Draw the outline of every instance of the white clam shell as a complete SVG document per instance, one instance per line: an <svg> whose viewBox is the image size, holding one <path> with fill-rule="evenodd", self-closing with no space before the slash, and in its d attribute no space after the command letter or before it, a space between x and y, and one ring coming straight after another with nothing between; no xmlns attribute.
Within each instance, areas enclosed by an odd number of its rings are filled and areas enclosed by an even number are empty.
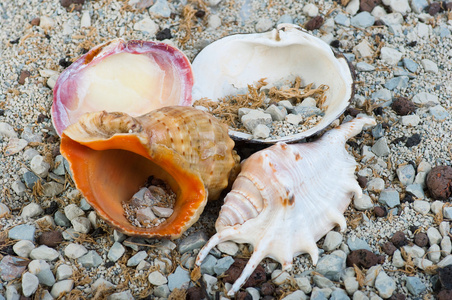
<svg viewBox="0 0 452 300"><path fill-rule="evenodd" d="M231 192L227 195L216 224L217 233L209 241L199 253L196 264L200 265L211 249L216 245L225 241L232 241L251 244L254 248L254 252L241 275L234 284L228 294L233 295L245 282L262 259L269 257L281 263L284 270L291 269L293 257L303 253L309 253L315 265L318 259L318 250L316 242L338 224L343 231L346 227L346 221L343 215L351 200L352 195L361 197L362 191L354 175L357 164L352 156L345 150L345 142L351 137L359 133L364 125L369 124L375 125L375 120L369 117L360 117L329 131L315 142L289 145L280 143L254 154L242 163L242 170L234 184Z"/></svg>
<svg viewBox="0 0 452 300"><path fill-rule="evenodd" d="M347 61L342 55L336 56L331 47L320 39L309 34L299 27L292 24L280 24L270 32L251 34L242 34L232 35L221 39L209 45L200 52L193 61L192 67L195 82L193 87L192 94L194 100L206 98L216 101L227 96L246 93L247 86L254 83L263 78L271 85L288 80L292 80L297 76L301 77L303 84L313 83L317 87L324 83L330 88L326 93L326 108L325 115L317 125L303 132L273 140L269 139L254 139L251 134L230 130L230 135L237 140L249 140L253 142L268 143L296 141L315 134L324 129L332 122L340 116L348 105L353 94L353 76Z"/></svg>

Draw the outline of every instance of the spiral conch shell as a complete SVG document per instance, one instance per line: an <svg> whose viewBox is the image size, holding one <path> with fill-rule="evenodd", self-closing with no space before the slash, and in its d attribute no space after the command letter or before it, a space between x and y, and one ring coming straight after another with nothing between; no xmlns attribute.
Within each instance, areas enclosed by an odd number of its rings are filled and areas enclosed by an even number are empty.
<svg viewBox="0 0 452 300"><path fill-rule="evenodd" d="M198 219L208 199L215 199L228 184L229 177L238 165L239 158L233 150L234 142L229 138L226 126L208 114L190 107L165 107L135 118L123 113L96 112L84 114L79 121L63 131L61 143L61 153L69 161L75 184L98 214L114 227L126 234L134 236L177 238ZM161 224L152 228L134 227L124 215L123 201L131 198L146 181L150 175L166 181L177 195L173 214Z"/></svg>
<svg viewBox="0 0 452 300"><path fill-rule="evenodd" d="M293 257L303 253L309 253L315 265L318 259L318 249L315 243L336 225L340 225L341 231L347 227L343 213L349 205L353 193L356 197L362 196L362 191L354 175L356 163L352 156L348 154L345 148L346 140L358 134L365 124L375 124L374 119L367 117L359 117L325 133L317 142L289 145L284 143L280 143L254 154L242 163L241 171L226 198L216 223L217 232L202 249L197 258L196 264L200 265L209 252L215 245L228 240L253 245L254 251L243 272L234 284L229 292L231 296L243 285L262 259L269 257L281 263L284 270L291 269Z"/></svg>

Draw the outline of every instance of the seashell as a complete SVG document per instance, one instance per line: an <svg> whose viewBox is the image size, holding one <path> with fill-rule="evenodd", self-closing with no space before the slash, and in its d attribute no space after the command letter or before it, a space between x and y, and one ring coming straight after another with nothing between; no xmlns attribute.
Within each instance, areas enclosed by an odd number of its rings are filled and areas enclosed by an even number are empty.
<svg viewBox="0 0 452 300"><path fill-rule="evenodd" d="M216 199L229 182L229 176L234 176L240 158L233 151L234 143L228 135L226 126L207 113L190 107L175 106L161 108L139 117L134 118L124 113L97 112L84 114L77 123L70 126L63 132L61 142L61 153L69 162L75 184L89 203L103 219L125 234L135 236L177 238L198 219L208 199ZM165 181L176 194L174 213L161 225L151 228L134 227L124 215L123 201L131 198L143 185L150 175Z"/></svg>
<svg viewBox="0 0 452 300"><path fill-rule="evenodd" d="M309 253L314 264L318 263L318 251L316 242L337 224L344 231L346 227L346 221L343 214L350 202L353 194L358 197L362 195L362 191L354 175L356 163L352 156L348 154L345 148L346 140L359 133L365 124L375 124L374 118L360 117L327 132L318 140L312 143L292 144L280 143L254 154L242 163L241 171L226 197L215 225L217 232L201 250L195 263L199 266L212 248L221 242L228 241L251 244L254 248L254 252L242 273L228 294L233 295L245 282L262 259L269 257L281 263L284 270L291 269L293 257L303 253Z"/></svg>
<svg viewBox="0 0 452 300"><path fill-rule="evenodd" d="M247 140L258 143L292 142L297 141L320 132L341 115L349 104L354 92L353 85L353 74L345 57L332 51L331 47L320 39L309 34L299 27L292 24L279 24L276 29L269 32L253 34L238 34L225 37L205 47L195 58L192 65L195 81L192 94L194 100L205 98L215 101L230 95L244 94L248 86L265 77L270 86L287 81L293 81L298 75L305 84L313 83L317 87L323 84L328 86L325 103L327 107L324 117L316 126L297 134L276 139L253 139L252 134L232 130L228 132L234 140Z"/></svg>
<svg viewBox="0 0 452 300"><path fill-rule="evenodd" d="M126 42L121 39L116 39L109 42L96 46L69 66L58 78L54 88L52 111L52 121L59 136L68 125L76 122L83 113L105 110L109 112L118 111L124 112L134 116L138 116L164 106L184 105L191 106L191 90L193 83L193 77L190 63L185 55L177 49L165 43L135 40Z"/></svg>

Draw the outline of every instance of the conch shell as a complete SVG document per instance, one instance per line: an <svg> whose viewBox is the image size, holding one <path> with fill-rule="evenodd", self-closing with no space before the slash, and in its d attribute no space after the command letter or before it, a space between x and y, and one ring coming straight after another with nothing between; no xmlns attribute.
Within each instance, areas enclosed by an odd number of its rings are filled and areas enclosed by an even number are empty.
<svg viewBox="0 0 452 300"><path fill-rule="evenodd" d="M61 153L69 162L75 184L89 203L103 219L125 234L135 236L177 238L198 219L208 199L216 199L229 182L229 176L234 174L240 158L233 152L234 142L229 138L226 126L207 113L190 107L165 107L136 118L123 113L96 112L84 114L78 122L68 127L62 134ZM167 182L176 194L176 201L173 214L163 223L153 228L144 228L132 226L124 215L123 201L131 198L146 181L150 174Z"/></svg>
<svg viewBox="0 0 452 300"><path fill-rule="evenodd" d="M312 83L317 87L325 84L329 88L325 93L326 99L324 104L326 108L324 116L318 124L307 130L294 135L290 135L276 139L254 139L253 135L238 131L230 130L231 137L236 140L250 140L257 143L295 142L318 133L323 130L344 112L354 94L354 74L346 58L341 54L335 53L327 43L294 24L280 24L271 31L262 33L230 35L214 42L207 46L195 57L192 66L195 81L193 87L193 100L197 100L205 98L215 101L228 96L246 93L248 86L264 78L269 86L281 85L288 81L293 82L296 77L300 77L304 85Z"/></svg>
<svg viewBox="0 0 452 300"><path fill-rule="evenodd" d="M218 244L227 240L254 245L254 251L243 272L229 291L229 295L233 295L245 282L262 259L269 257L281 263L284 270L291 269L294 256L304 253L309 253L315 265L318 259L318 250L316 242L338 224L343 231L346 227L346 221L343 215L351 200L353 194L357 197L362 196L362 191L354 175L356 163L352 156L348 154L345 148L346 140L358 134L365 124L375 124L374 118L360 117L327 132L316 142L289 145L284 143L280 143L254 154L242 163L241 171L233 185L232 190L227 195L216 223L217 232L202 249L195 262L199 266L212 248Z"/></svg>

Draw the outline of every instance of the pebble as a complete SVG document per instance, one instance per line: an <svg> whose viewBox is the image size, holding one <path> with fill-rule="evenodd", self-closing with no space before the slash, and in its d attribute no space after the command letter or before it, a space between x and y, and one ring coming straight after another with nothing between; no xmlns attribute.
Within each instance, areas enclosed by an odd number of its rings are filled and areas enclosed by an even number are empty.
<svg viewBox="0 0 452 300"><path fill-rule="evenodd" d="M448 236L444 236L440 244L442 252L442 254L446 255L451 254L452 250L452 245L451 238Z"/></svg>
<svg viewBox="0 0 452 300"><path fill-rule="evenodd" d="M8 285L6 288L6 294L5 292L6 299L10 300L19 300L20 298L20 296L15 286L13 285Z"/></svg>
<svg viewBox="0 0 452 300"><path fill-rule="evenodd" d="M215 274L220 275L227 271L234 262L234 260L231 256L227 256L218 260L213 268Z"/></svg>
<svg viewBox="0 0 452 300"><path fill-rule="evenodd" d="M149 12L152 15L150 16L154 15L158 17L169 18L171 14L171 10L166 0L156 0L154 4L150 7Z"/></svg>
<svg viewBox="0 0 452 300"><path fill-rule="evenodd" d="M32 250L35 248L34 243L29 240L21 240L16 243L15 243L13 247L13 251L19 256L27 258Z"/></svg>
<svg viewBox="0 0 452 300"><path fill-rule="evenodd" d="M435 227L431 227L427 230L427 234L429 241L430 245L438 244L441 242L442 238L442 237L439 231Z"/></svg>
<svg viewBox="0 0 452 300"><path fill-rule="evenodd" d="M65 216L67 217L67 219L71 221L76 218L82 216L84 216L84 211L75 204L70 204L64 207Z"/></svg>
<svg viewBox="0 0 452 300"><path fill-rule="evenodd" d="M40 245L40 246L32 250L29 255L30 258L48 261L52 261L58 258L59 254L59 252L54 249L49 247L45 245Z"/></svg>
<svg viewBox="0 0 452 300"><path fill-rule="evenodd" d="M299 290L297 290L292 293L288 295L281 299L284 300L303 300L308 299L308 298L305 293Z"/></svg>
<svg viewBox="0 0 452 300"><path fill-rule="evenodd" d="M405 266L405 262L402 257L401 252L400 250L396 250L393 254L392 263L395 267L399 268L403 268Z"/></svg>
<svg viewBox="0 0 452 300"><path fill-rule="evenodd" d="M441 250L439 245L435 244L429 248L427 252L428 254L428 259L434 263L435 264L439 262L441 257Z"/></svg>
<svg viewBox="0 0 452 300"><path fill-rule="evenodd" d="M452 255L448 255L437 264L439 266L437 267L443 268L447 266L448 266L452 265Z"/></svg>
<svg viewBox="0 0 452 300"><path fill-rule="evenodd" d="M167 278L158 271L153 271L155 272L151 272L148 277L149 282L153 285L158 286L166 284L168 282Z"/></svg>
<svg viewBox="0 0 452 300"><path fill-rule="evenodd" d="M398 167L396 172L398 177L401 184L405 186L409 185L413 183L415 178L415 170L412 164L407 164L399 167Z"/></svg>
<svg viewBox="0 0 452 300"><path fill-rule="evenodd" d="M375 282L375 287L378 291L380 296L384 298L385 299L389 298L393 293L395 291L396 287L395 281L390 277L382 270L381 270L377 276Z"/></svg>
<svg viewBox="0 0 452 300"><path fill-rule="evenodd" d="M412 0L411 3L411 7L413 11L414 12L418 14L422 13L423 12L425 8L427 8L429 4L428 4L427 0Z"/></svg>
<svg viewBox="0 0 452 300"><path fill-rule="evenodd" d="M50 164L45 161L44 159L45 158L40 155L37 155L33 157L30 162L30 167L33 172L38 176L42 178L48 177L47 176L50 168Z"/></svg>
<svg viewBox="0 0 452 300"><path fill-rule="evenodd" d="M356 68L358 71L365 72L370 72L375 70L375 67L365 62L359 62L356 64Z"/></svg>
<svg viewBox="0 0 452 300"><path fill-rule="evenodd" d="M39 279L39 283L50 287L54 285L56 281L52 271L50 268L50 266L46 261L42 260L32 260L28 265L29 272L35 275Z"/></svg>
<svg viewBox="0 0 452 300"><path fill-rule="evenodd" d="M271 19L265 18L260 18L257 22L255 26L256 32L266 32L272 29L273 27L273 23Z"/></svg>
<svg viewBox="0 0 452 300"><path fill-rule="evenodd" d="M444 221L440 223L439 227L439 231L443 237L448 236L450 232L450 226L449 222Z"/></svg>
<svg viewBox="0 0 452 300"><path fill-rule="evenodd" d="M387 156L390 152L390 150L387 141L385 137L381 137L383 138L378 139L372 147L372 152L376 154L376 155L380 157Z"/></svg>
<svg viewBox="0 0 452 300"><path fill-rule="evenodd" d="M323 276L318 275L314 275L316 276L313 276L313 281L316 286L320 288L332 288L334 287L334 283L330 280L327 278Z"/></svg>
<svg viewBox="0 0 452 300"><path fill-rule="evenodd" d="M109 260L115 262L120 258L121 258L125 251L125 250L124 246L120 243L119 242L115 242L109 250L107 256Z"/></svg>
<svg viewBox="0 0 452 300"><path fill-rule="evenodd" d="M358 53L360 57L364 58L371 57L373 56L374 52L374 51L371 47L371 46L367 40L364 40L354 47L354 51ZM357 62L357 68L359 63L358 64Z"/></svg>
<svg viewBox="0 0 452 300"><path fill-rule="evenodd" d="M219 244L218 243L217 247L219 251L223 253L231 256L235 256L239 250L239 248L237 244L233 242L223 242Z"/></svg>
<svg viewBox="0 0 452 300"><path fill-rule="evenodd" d="M9 208L4 203L0 203L0 218L2 218L10 214L11 213Z"/></svg>
<svg viewBox="0 0 452 300"><path fill-rule="evenodd" d="M127 266L131 266L134 267L138 265L142 260L146 259L148 255L146 252L147 251L140 251L133 255L127 262Z"/></svg>
<svg viewBox="0 0 452 300"><path fill-rule="evenodd" d="M35 293L39 285L39 280L35 275L28 272L25 272L22 276L22 292L25 297L29 297Z"/></svg>
<svg viewBox="0 0 452 300"><path fill-rule="evenodd" d="M395 77L387 81L383 86L389 90L400 90L405 89L408 87L408 83L409 79L408 76L398 76L400 77Z"/></svg>
<svg viewBox="0 0 452 300"><path fill-rule="evenodd" d="M350 300L350 297L348 297L347 292L342 289L337 288L331 293L330 300Z"/></svg>
<svg viewBox="0 0 452 300"><path fill-rule="evenodd" d="M398 191L397 191L393 189L385 189L380 193L379 200L378 200L381 204L389 206L390 208L394 208L395 206L400 205L400 199Z"/></svg>
<svg viewBox="0 0 452 300"><path fill-rule="evenodd" d="M164 207L152 206L151 208L153 213L158 217L160 217L167 218L171 216L173 212L173 209Z"/></svg>
<svg viewBox="0 0 452 300"><path fill-rule="evenodd" d="M402 125L407 126L411 126L413 127L417 126L420 122L420 117L416 115L406 115L408 116L403 116L401 117L401 121Z"/></svg>
<svg viewBox="0 0 452 300"><path fill-rule="evenodd" d="M363 211L366 210L373 208L374 205L371 199L367 194L363 194L362 197L355 197L354 200L354 205L355 209ZM381 188L384 188L384 184L383 182L383 187Z"/></svg>
<svg viewBox="0 0 452 300"><path fill-rule="evenodd" d="M281 24L284 23L289 24L293 24L293 20L292 16L288 15L289 14L285 14L283 15L278 19L277 24Z"/></svg>
<svg viewBox="0 0 452 300"><path fill-rule="evenodd" d="M443 121L447 119L449 117L449 113L447 112L445 108L440 105L436 105L436 106L430 108L429 111L431 113L435 120L439 121Z"/></svg>
<svg viewBox="0 0 452 300"><path fill-rule="evenodd" d="M86 254L89 251L82 245L73 243L69 243L64 249L64 253L67 257L72 259L76 259Z"/></svg>
<svg viewBox="0 0 452 300"><path fill-rule="evenodd" d="M425 252L426 251L422 248L416 245L411 245L413 246L403 246L404 251L408 254L413 258L420 258L424 256Z"/></svg>
<svg viewBox="0 0 452 300"><path fill-rule="evenodd" d="M73 271L72 267L66 264L62 264L58 266L56 272L56 279L59 281L67 279L71 277L73 273Z"/></svg>
<svg viewBox="0 0 452 300"><path fill-rule="evenodd" d="M287 115L287 111L284 107L280 106L278 106L271 104L265 111L265 113L270 114L272 118L273 121L282 121L284 120L286 115Z"/></svg>
<svg viewBox="0 0 452 300"><path fill-rule="evenodd" d="M56 211L54 215L54 220L56 224L57 225L63 227L67 227L71 226L71 222L70 221L66 216L65 214L64 214L60 211Z"/></svg>
<svg viewBox="0 0 452 300"><path fill-rule="evenodd" d="M367 188L369 191L380 192L384 189L385 185L385 183L383 179L381 178L374 178L368 182L367 187Z"/></svg>
<svg viewBox="0 0 452 300"><path fill-rule="evenodd" d="M190 283L190 275L188 271L184 269L180 266L178 266L175 271L175 272L169 275L168 278L168 286L170 291L172 291L176 288L188 288L188 284Z"/></svg>
<svg viewBox="0 0 452 300"><path fill-rule="evenodd" d="M277 285L281 285L289 281L291 277L289 273L286 272L279 269L275 270L271 273L272 282Z"/></svg>
<svg viewBox="0 0 452 300"><path fill-rule="evenodd" d="M39 180L39 177L32 172L30 171L28 171L23 174L23 178L25 183L25 186L29 189L33 189L33 188L38 180Z"/></svg>
<svg viewBox="0 0 452 300"><path fill-rule="evenodd" d="M421 59L421 64L426 72L435 73L435 74L438 73L438 66L432 60L428 59L423 59L422 61Z"/></svg>
<svg viewBox="0 0 452 300"><path fill-rule="evenodd" d="M74 229L76 232L88 234L91 229L91 223L88 218L84 217L77 217L73 219L72 218L71 223Z"/></svg>
<svg viewBox="0 0 452 300"><path fill-rule="evenodd" d="M360 12L360 13L352 17L350 21L351 25L356 27L363 28L369 27L375 24L375 17L373 16L368 12L363 11L365 12Z"/></svg>
<svg viewBox="0 0 452 300"><path fill-rule="evenodd" d="M350 26L350 18L348 18L345 14L339 13L338 13L334 19L335 23L339 25L342 25L347 27Z"/></svg>
<svg viewBox="0 0 452 300"><path fill-rule="evenodd" d="M130 290L126 290L126 291L115 293L114 293L107 297L107 300L134 300L134 298Z"/></svg>
<svg viewBox="0 0 452 300"><path fill-rule="evenodd" d="M452 207L444 207L443 212L443 216L448 219L452 219Z"/></svg>
<svg viewBox="0 0 452 300"><path fill-rule="evenodd" d="M372 94L371 96L372 100L384 100L386 104L387 103L392 99L392 92L385 88L382 89L380 89Z"/></svg>
<svg viewBox="0 0 452 300"><path fill-rule="evenodd" d="M438 96L435 95L430 93L424 92L420 92L413 96L412 100L415 104L428 105L435 104L439 104L439 101Z"/></svg>
<svg viewBox="0 0 452 300"><path fill-rule="evenodd" d="M316 271L331 280L335 281L339 281L343 272L345 268L345 260L344 258L334 254L329 254L331 255L326 255L320 258L316 267Z"/></svg>
<svg viewBox="0 0 452 300"><path fill-rule="evenodd" d="M214 256L209 254L204 260L201 265L201 273L205 273L211 275L215 274L214 269L215 264L216 266L217 260Z"/></svg>
<svg viewBox="0 0 452 300"><path fill-rule="evenodd" d="M344 279L344 284L346 291L349 294L347 295L352 295L358 290L359 286L359 284L356 278L354 277L346 277L348 278Z"/></svg>
<svg viewBox="0 0 452 300"><path fill-rule="evenodd" d="M382 47L381 49L381 53L380 55L382 60L389 65L393 65L391 66L397 65L397 63L401 60L402 56L402 53L399 51L395 49L387 47Z"/></svg>
<svg viewBox="0 0 452 300"><path fill-rule="evenodd" d="M253 138L258 139L265 139L269 137L270 135L270 128L267 126L262 124L258 124L254 129L252 132L253 134Z"/></svg>
<svg viewBox="0 0 452 300"><path fill-rule="evenodd" d="M20 278L21 274L25 271L26 267L26 265L21 265L18 263L23 262L26 260L20 258L8 255L5 255L0 261L0 278L4 281L10 281L17 278Z"/></svg>
<svg viewBox="0 0 452 300"><path fill-rule="evenodd" d="M101 287L108 290L115 288L115 285L101 277L102 278L99 278L93 283L91 287L92 287L93 291L95 291Z"/></svg>
<svg viewBox="0 0 452 300"><path fill-rule="evenodd" d="M313 17L317 16L319 12L319 11L318 7L315 4L309 3L303 7L303 12L306 16Z"/></svg>
<svg viewBox="0 0 452 300"><path fill-rule="evenodd" d="M221 26L222 22L220 17L218 15L214 14L210 15L209 14L208 21L208 28L213 30L216 29Z"/></svg>
<svg viewBox="0 0 452 300"><path fill-rule="evenodd" d="M413 208L415 211L420 213L424 215L428 214L430 210L430 205L428 201L419 200L415 200L413 204Z"/></svg>
<svg viewBox="0 0 452 300"><path fill-rule="evenodd" d="M140 31L150 36L155 36L159 29L159 27L153 20L148 17L145 17L145 18L139 21L134 24L133 29L137 31Z"/></svg>
<svg viewBox="0 0 452 300"><path fill-rule="evenodd" d="M301 276L302 275L299 274L295 275L295 281L297 285L300 290L307 294L311 293L312 289L311 283L309 279L305 277L301 277Z"/></svg>
<svg viewBox="0 0 452 300"><path fill-rule="evenodd" d="M272 119L271 115L257 110L253 110L248 113L242 117L241 121L248 131L252 132L255 127L259 124L267 125L271 125Z"/></svg>
<svg viewBox="0 0 452 300"><path fill-rule="evenodd" d="M185 238L179 243L178 250L180 254L183 254L187 252L191 251L195 249L198 249L205 245L208 239L208 237L206 233L202 231L199 231L192 234Z"/></svg>
<svg viewBox="0 0 452 300"><path fill-rule="evenodd" d="M335 250L341 245L343 238L342 234L338 232L334 231L330 231L326 236L323 245L323 249L326 251L331 251Z"/></svg>
<svg viewBox="0 0 452 300"><path fill-rule="evenodd" d="M367 251L372 251L370 247L366 241L362 239L355 237L349 237L347 240L347 244L350 250L352 251L362 249L369 250Z"/></svg>
<svg viewBox="0 0 452 300"><path fill-rule="evenodd" d="M18 153L22 150L28 145L28 141L27 141L23 139L11 138L8 143L5 149L4 150L4 155L7 156L13 155Z"/></svg>
<svg viewBox="0 0 452 300"><path fill-rule="evenodd" d="M90 250L84 255L79 258L78 257L78 262L84 266L86 268L95 268L102 264L103 263L103 259L102 258L96 251L92 250Z"/></svg>
<svg viewBox="0 0 452 300"><path fill-rule="evenodd" d="M285 117L285 121L289 123L294 125L298 125L302 120L302 116L298 114L289 114Z"/></svg>
<svg viewBox="0 0 452 300"><path fill-rule="evenodd" d="M14 227L8 231L8 238L15 240L27 240L34 241L34 236L36 229L34 225L31 225L23 224Z"/></svg>
<svg viewBox="0 0 452 300"><path fill-rule="evenodd" d="M207 274L203 274L202 278L205 284L207 293L212 294L214 293L213 287L217 284L218 279L217 278ZM248 289L256 290L255 289L249 288L247 288L247 292L248 291ZM259 296L259 291L258 294Z"/></svg>
<svg viewBox="0 0 452 300"><path fill-rule="evenodd" d="M170 296L170 291L168 287L168 285L160 285L162 286L158 286L154 287L154 296L164 298L168 298L169 294Z"/></svg>
<svg viewBox="0 0 452 300"><path fill-rule="evenodd" d="M43 213L43 210L40 205L34 202L31 202L31 203L23 207L21 215L21 217L26 218L33 218Z"/></svg>
<svg viewBox="0 0 452 300"><path fill-rule="evenodd" d="M23 196L25 194L26 190L26 188L24 184L19 179L15 181L11 184L11 186L12 190L19 196Z"/></svg>
<svg viewBox="0 0 452 300"><path fill-rule="evenodd" d="M13 138L17 138L18 136L13 127L9 124L4 122L0 122L0 136L2 137Z"/></svg>

